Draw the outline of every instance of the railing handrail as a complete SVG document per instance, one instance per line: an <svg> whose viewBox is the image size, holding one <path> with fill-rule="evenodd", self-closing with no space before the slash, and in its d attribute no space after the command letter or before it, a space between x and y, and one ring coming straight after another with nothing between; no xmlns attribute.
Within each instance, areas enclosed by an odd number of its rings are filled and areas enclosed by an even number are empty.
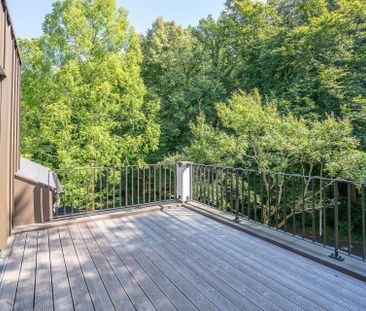
<svg viewBox="0 0 366 311"><path fill-rule="evenodd" d="M268 171L251 169L236 167L229 166L213 165L194 163L192 163L192 165L210 168L214 168L223 170L227 170L240 171L256 173L259 175L263 173L264 174L275 175L280 176L293 177L302 178L310 180L312 179L325 181L330 182L339 182L350 183L360 185L366 185L366 181L359 181L341 178L337 178L323 177L315 175L314 176L298 174L284 173L280 172Z"/></svg>
<svg viewBox="0 0 366 311"><path fill-rule="evenodd" d="M113 166L107 166L83 167L69 168L71 167L65 168L51 169L49 170L53 172L68 171L77 171L84 170L103 169L111 169L130 168L144 168L161 166L168 165L175 165L175 162L163 162L165 163L147 164L133 165Z"/></svg>

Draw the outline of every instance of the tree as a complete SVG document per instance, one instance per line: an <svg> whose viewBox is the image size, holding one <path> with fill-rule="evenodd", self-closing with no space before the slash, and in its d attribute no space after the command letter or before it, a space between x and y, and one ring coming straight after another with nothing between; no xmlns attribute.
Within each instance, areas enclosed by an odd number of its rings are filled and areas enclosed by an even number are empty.
<svg viewBox="0 0 366 311"><path fill-rule="evenodd" d="M142 75L149 92L149 99L159 99L161 103L161 110L159 117L161 128L161 139L158 153L154 155L152 159L161 159L165 155L180 151L190 143L191 135L189 123L195 120L198 114L204 111L210 123L215 121L214 103L222 98L225 91L221 83L211 75L204 58L204 52L196 39L192 34L192 29L184 29L173 22L165 22L161 17L154 22L147 35L143 40L143 54L144 54Z"/></svg>
<svg viewBox="0 0 366 311"><path fill-rule="evenodd" d="M220 128L215 128L204 123L204 119L200 117L196 125L192 125L194 136L193 144L188 150L188 155L195 160L199 157L205 163L209 164L214 159L224 165L233 165L232 159L236 159L236 166L256 169L262 171L267 171L293 173L300 173L307 176L316 175L336 177L342 177L346 172L349 177L349 172L342 171L347 165L339 165L340 161L347 158L352 154L357 154L358 141L352 135L352 126L348 120L339 120L330 115L324 121L308 121L303 118L299 118L292 115L282 116L278 110L276 104L272 102L263 103L258 91L256 90L249 94L238 92L226 103L218 103L216 107L219 118ZM334 170L334 163L338 163L338 169ZM203 147L206 153L201 152Z"/></svg>
<svg viewBox="0 0 366 311"><path fill-rule="evenodd" d="M358 142L352 135L352 128L349 120L340 120L330 115L322 121L310 121L290 115L282 116L273 102L263 102L258 91L254 90L250 95L242 92L237 93L225 103L219 103L216 107L220 123L220 128L213 127L205 123L203 116L199 117L196 124L192 126L194 137L192 145L188 150L186 156L194 161L200 160L206 164L214 164L224 166L232 166L264 172L289 173L310 176L319 175L325 177L346 178L363 181L366 177L366 169L365 165L366 153L357 150ZM287 178L287 186L291 187L296 199L289 204L290 197L283 194L285 179L282 175L275 175L271 173L260 175L253 172L250 178L248 172L246 178L233 178L233 174L229 175L219 168L220 179L218 187L226 189L220 192L216 189L216 196L221 208L234 208L230 204L233 191L240 201L251 200L251 206L261 206L263 221L267 224L276 217L278 224L278 228L282 228L288 219L305 211L310 213L315 210L321 211L325 204L332 207L333 201L320 191L319 179L302 178L295 175ZM262 195L253 189L253 181L254 177L257 183L261 183ZM277 202L286 210L285 217L279 217ZM331 189L332 182L324 182L324 189ZM243 192L237 190L244 189L249 193L244 200ZM215 183L211 181L213 192ZM272 197L276 192L276 200ZM315 184L318 190L314 191Z"/></svg>
<svg viewBox="0 0 366 311"><path fill-rule="evenodd" d="M117 8L115 0L65 0L54 2L52 13L48 14L43 25L44 34L41 38L32 40L21 40L22 55L24 64L23 68L22 117L23 124L22 133L22 151L25 155L52 167L98 166L126 164L143 162L147 154L157 149L159 138L159 126L156 121L159 105L158 101L145 101L146 89L140 74L142 57L138 37L127 21L127 15L123 8Z"/></svg>

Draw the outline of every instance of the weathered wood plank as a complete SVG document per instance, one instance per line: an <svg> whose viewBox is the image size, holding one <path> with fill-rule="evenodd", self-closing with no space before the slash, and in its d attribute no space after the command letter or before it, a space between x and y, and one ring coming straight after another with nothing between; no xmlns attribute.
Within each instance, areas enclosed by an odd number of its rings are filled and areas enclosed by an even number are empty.
<svg viewBox="0 0 366 311"><path fill-rule="evenodd" d="M122 233L122 230L119 230L118 233L121 243L129 252L135 259L160 289L166 296L175 306L179 310L184 311L186 310L197 311L197 309L177 288L146 256L132 243L130 243L128 237ZM115 227L112 221L106 223L109 226Z"/></svg>
<svg viewBox="0 0 366 311"><path fill-rule="evenodd" d="M89 290L90 296L93 302L94 307L97 311L102 310L108 311L111 310L115 310L113 305L106 289L93 262L90 257L88 250L83 241L80 233L77 226L71 226L68 228L80 263L87 286Z"/></svg>
<svg viewBox="0 0 366 311"><path fill-rule="evenodd" d="M171 302L167 298L164 294L135 260L128 252L119 242L117 236L114 235L117 230L108 226L103 222L97 222L101 230L108 239L111 245L115 250L121 260L125 265L131 274L139 284L155 307L156 309L161 310L177 310Z"/></svg>
<svg viewBox="0 0 366 311"><path fill-rule="evenodd" d="M38 243L37 262L36 277L35 292L35 296L34 309L37 310L45 310L43 311L53 310L53 298L51 278L50 256L49 249L49 241L47 231L38 231Z"/></svg>
<svg viewBox="0 0 366 311"><path fill-rule="evenodd" d="M169 238L171 232L163 233L164 238L182 251L185 255L195 260L197 264L202 266L202 269L208 269L215 272L216 276L220 278L224 282L231 285L236 291L250 300L257 306L266 310L292 310L301 309L300 307L277 293L270 287L265 286L253 278L245 274L238 275L237 273L234 275L228 273L230 269L224 264L218 260L212 259L210 261L206 254L202 255L200 251L185 244L184 241L175 237ZM158 228L149 225L149 227L158 230L160 229ZM314 310L319 309L319 306L315 306ZM311 304L308 308L311 309Z"/></svg>
<svg viewBox="0 0 366 311"><path fill-rule="evenodd" d="M198 239L192 234L187 234L185 230L179 229L180 223L173 220L169 220L171 225L174 224L175 231L179 230L179 235L183 241L195 251L201 253L207 260L211 260L216 265L221 264L225 271L239 278L244 282L247 276L251 276L253 281L257 283L259 281L264 285L269 286L272 291L276 292L282 296L287 298L287 303L292 302L296 303L300 307L313 310L318 310L321 306L326 309L329 305L334 310L345 310L331 300L325 299L321 296L308 290L301 285L283 278L282 276L261 268L261 262L252 262L245 256L238 256L224 246L216 244L203 238ZM147 219L156 225L165 225L166 229L168 223L159 218L162 224L158 223L157 219ZM170 231L170 234L174 236L176 233ZM161 235L161 231L157 230ZM281 302L278 298L277 302ZM252 283L245 283L249 285ZM282 297L282 304L284 302ZM286 307L284 304L282 307Z"/></svg>
<svg viewBox="0 0 366 311"><path fill-rule="evenodd" d="M213 234L207 234L207 229L201 221L197 222L195 227L195 216L186 221L181 221L180 218L174 221L183 227L185 232L188 230L192 231L196 228L197 231L195 235L197 238L212 242L217 249L234 254L233 257L242 258L255 260L260 267L265 271L269 270L275 272L284 277L294 282L301 282L306 289L309 289L332 301L334 301L345 308L350 307L356 309L362 309L366 304L366 299L363 297L362 292L354 293L347 288L338 286L337 284L332 284L318 277L312 277L311 273L298 266L296 263L290 266L287 262L283 262L283 258L277 258L272 255L276 247L274 245L266 251L257 251L262 249L261 244L250 244L254 241L248 239L242 242L238 237L226 239L219 235L219 230ZM245 241L247 246L245 251L240 247ZM234 230L231 230L227 232L228 236ZM167 221L171 222L172 218L167 218ZM166 213L159 213L165 217ZM202 220L207 220L204 216Z"/></svg>
<svg viewBox="0 0 366 311"><path fill-rule="evenodd" d="M260 244L260 249L266 252L270 252L272 256L276 256L280 258L286 256L287 260L283 262L286 264L301 267L315 278L321 277L322 279L334 284L346 282L347 283L347 287L350 291L359 293L366 291L366 283L365 283L350 276L323 265L316 263L309 259L285 250L267 242L247 234L232 229L222 224L188 209L178 209L173 211L169 211L168 215L177 215L182 221L187 222L201 226L207 230L211 230L215 228L217 238L221 239L221 236L225 237L227 233L236 240L240 240L244 243L251 245ZM193 216L193 220L188 218Z"/></svg>
<svg viewBox="0 0 366 311"><path fill-rule="evenodd" d="M62 226L59 230L61 240L62 248L64 255L65 263L70 285L71 294L73 298L74 306L75 311L88 311L94 309L90 296L78 258L71 239L70 234L68 229Z"/></svg>
<svg viewBox="0 0 366 311"><path fill-rule="evenodd" d="M147 311L156 310L152 304L136 281L129 272L124 264L120 259L114 250L109 243L107 239L100 230L98 226L94 222L87 225L101 249L103 253L107 259L118 279L124 288L126 292L130 298L136 310L141 311Z"/></svg>
<svg viewBox="0 0 366 311"><path fill-rule="evenodd" d="M130 300L110 266L107 259L99 247L94 238L90 232L86 224L78 225L80 232L85 244L89 251L90 256L94 263L99 273L99 275L111 299L113 304L116 309L123 307L124 310L129 311L135 310Z"/></svg>
<svg viewBox="0 0 366 311"><path fill-rule="evenodd" d="M17 291L15 301L14 310L19 310L24 311L29 310L33 310L34 304L34 288L36 272L37 245L37 232L33 232L28 234L24 253L23 257L23 261L19 278Z"/></svg>
<svg viewBox="0 0 366 311"><path fill-rule="evenodd" d="M9 256L8 260L1 285L0 292L0 309L5 311L12 310L15 302L15 298L18 284L19 277L21 269L25 247L26 239L27 234L22 234L16 236L11 250Z"/></svg>
<svg viewBox="0 0 366 311"><path fill-rule="evenodd" d="M209 301L206 297L202 295L199 291L195 290L194 286L185 279L183 275L179 274L169 263L165 261L163 256L162 256L147 244L145 242L139 235L132 230L127 222L125 227L119 229L124 235L128 242L136 248L141 250L156 266L161 271L174 283L176 287L180 289L183 294L201 311L210 311L219 310L216 306Z"/></svg>
<svg viewBox="0 0 366 311"><path fill-rule="evenodd" d="M148 223L141 219L142 225L147 226L155 232L159 236L163 236L166 241L172 243L164 243L164 246L172 253L180 254L181 257L187 257L192 259L201 270L207 270L215 271L215 274L221 281L226 283L239 293L246 296L250 299L254 299L261 306L267 306L266 310L271 308L275 309L279 306L286 310L300 310L301 308L297 305L273 291L272 288L264 286L255 279L240 272L235 270L236 274L230 274L231 270L229 270L225 262L219 261L214 258L214 262L210 263L212 255L213 254L207 253L202 254L199 248L189 250L185 252L178 246L182 246L179 238L174 237L170 242L167 237L172 233L162 231L153 224ZM256 292L260 293L263 297L253 294ZM252 294L252 296L247 295Z"/></svg>
<svg viewBox="0 0 366 311"><path fill-rule="evenodd" d="M59 233L58 229L52 229L48 232L49 236L50 258L51 267L52 283L53 298L54 306L54 310L73 310L73 302L71 294L70 287L63 254L60 241Z"/></svg>
<svg viewBox="0 0 366 311"><path fill-rule="evenodd" d="M157 249L158 252L163 255L166 260L175 267L177 271L181 274L204 295L221 310L240 310L239 305L245 310L242 298L239 293L236 297L232 288L224 284L211 273L207 271L204 271L199 268L187 258L176 257L175 255L164 248L166 242L156 235L151 233L150 229L148 227L144 227L143 231L145 234L143 237L145 241L153 247ZM134 219L128 219L133 223L134 223Z"/></svg>

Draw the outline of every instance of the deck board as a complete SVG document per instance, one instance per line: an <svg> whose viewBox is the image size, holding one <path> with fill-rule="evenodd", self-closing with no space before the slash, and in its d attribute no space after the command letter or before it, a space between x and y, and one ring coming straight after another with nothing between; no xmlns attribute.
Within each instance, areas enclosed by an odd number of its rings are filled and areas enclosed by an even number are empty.
<svg viewBox="0 0 366 311"><path fill-rule="evenodd" d="M278 265L274 264L270 255L264 256L257 256L254 258L249 257L250 251L245 247L246 252L233 251L228 246L226 242L225 244L215 241L210 235L204 234L198 238L195 231L190 226L181 232L183 233L189 230L193 231L185 237L197 242L199 246L195 248L195 252L207 250L206 255L213 254L222 259L237 269L236 274L240 274L242 270L251 275L258 280L265 276L264 283L273 283L277 290L282 283L282 295L295 291L299 295L290 297L297 300L301 295L307 300L298 301L300 306L310 308L313 300L319 305L313 305L313 310L317 310L320 306L324 308L330 307L334 310L346 310L347 305L357 309L362 309L360 304L356 304L352 300L344 301L346 299L341 295L342 287L334 288L335 295L331 294L320 285L319 286L313 285L314 279L310 282L299 275L300 268L293 273L289 273L285 268L281 269ZM183 223L169 218L169 222L172 223L179 228ZM260 268L261 275L255 270ZM156 222L161 218L150 220ZM168 222L162 222L167 225ZM357 303L361 298L359 296Z"/></svg>
<svg viewBox="0 0 366 311"><path fill-rule="evenodd" d="M80 266L79 260L73 245L70 234L68 229L63 227L59 231L67 272L70 285L71 294L73 298L74 306L75 311L84 311L93 310L93 305L84 277L83 273Z"/></svg>
<svg viewBox="0 0 366 311"><path fill-rule="evenodd" d="M283 261L284 255L282 251L282 256L273 256L275 247L267 247L266 251L260 250L264 244L253 244L253 239L246 238L245 244L253 247L249 255L246 249L238 247L238 238L229 238L233 230L227 232L225 239L222 235L209 236L214 238L214 245L218 248L222 249L223 241L225 246L224 251L239 259L249 256L255 260L260 259L260 263L267 269L274 271L295 282L299 282L304 283L305 287L330 299L336 299L338 303L346 308L350 306L357 308L361 306L366 309L366 298L364 295L365 291L358 287L349 284L347 287L339 286L339 279L331 278L325 279L309 273L309 269L304 269L298 266L294 260L289 266L289 261ZM203 240L207 241L205 232L209 227L204 223L201 231L197 231L195 235L199 237L202 236ZM193 219L189 223L189 227L184 227L187 229L197 228ZM180 220L179 224L186 224L189 222L181 222ZM165 218L171 220L169 216ZM300 256L294 255L299 258Z"/></svg>
<svg viewBox="0 0 366 311"><path fill-rule="evenodd" d="M0 289L0 310L123 310L151 311L156 310L202 311L251 310L366 310L365 283L259 239L226 226L188 209L179 208L151 213L96 221L51 229L18 234L14 237Z"/></svg>
<svg viewBox="0 0 366 311"><path fill-rule="evenodd" d="M114 272L130 298L133 304L137 311L147 311L156 310L149 299L146 299L145 294L137 282L129 272L125 265L120 259L117 254L108 242L99 228L94 222L88 225L94 237L98 243L102 251L108 260Z"/></svg>
<svg viewBox="0 0 366 311"><path fill-rule="evenodd" d="M47 231L38 231L38 247L37 256L36 277L35 294L34 309L39 310L48 310L53 311L53 306L52 291L49 289L52 288L51 273L51 267L49 257L49 241Z"/></svg>
<svg viewBox="0 0 366 311"><path fill-rule="evenodd" d="M103 283L86 247L83 241L80 233L77 226L70 226L69 229L76 251L83 273L86 283L88 287L91 299L96 310L113 310L114 308L113 304Z"/></svg>
<svg viewBox="0 0 366 311"><path fill-rule="evenodd" d="M73 310L73 302L71 292L70 285L66 268L58 229L52 229L48 232L49 234L50 252L51 274L52 280L52 287L53 299L54 310L57 311L57 310L64 311Z"/></svg>
<svg viewBox="0 0 366 311"><path fill-rule="evenodd" d="M10 251L10 257L6 266L1 286L0 295L0 310L8 311L13 309L18 283L25 247L27 233L16 235L14 242Z"/></svg>
<svg viewBox="0 0 366 311"><path fill-rule="evenodd" d="M27 236L26 246L24 251L22 265L19 277L18 286L15 301L14 310L21 310L19 311L31 310L33 309L34 301L34 293L35 289L34 287L36 272L37 243L37 232L30 232Z"/></svg>

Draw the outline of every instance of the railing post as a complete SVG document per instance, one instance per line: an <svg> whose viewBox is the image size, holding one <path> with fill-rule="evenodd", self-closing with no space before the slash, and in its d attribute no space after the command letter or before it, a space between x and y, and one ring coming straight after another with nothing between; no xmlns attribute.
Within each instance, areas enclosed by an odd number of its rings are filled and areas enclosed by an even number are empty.
<svg viewBox="0 0 366 311"><path fill-rule="evenodd" d="M176 174L177 174L176 196L178 201L182 203L184 203L191 199L191 185L192 187L191 176L192 164L191 162L187 162L181 161L183 162L177 162Z"/></svg>

